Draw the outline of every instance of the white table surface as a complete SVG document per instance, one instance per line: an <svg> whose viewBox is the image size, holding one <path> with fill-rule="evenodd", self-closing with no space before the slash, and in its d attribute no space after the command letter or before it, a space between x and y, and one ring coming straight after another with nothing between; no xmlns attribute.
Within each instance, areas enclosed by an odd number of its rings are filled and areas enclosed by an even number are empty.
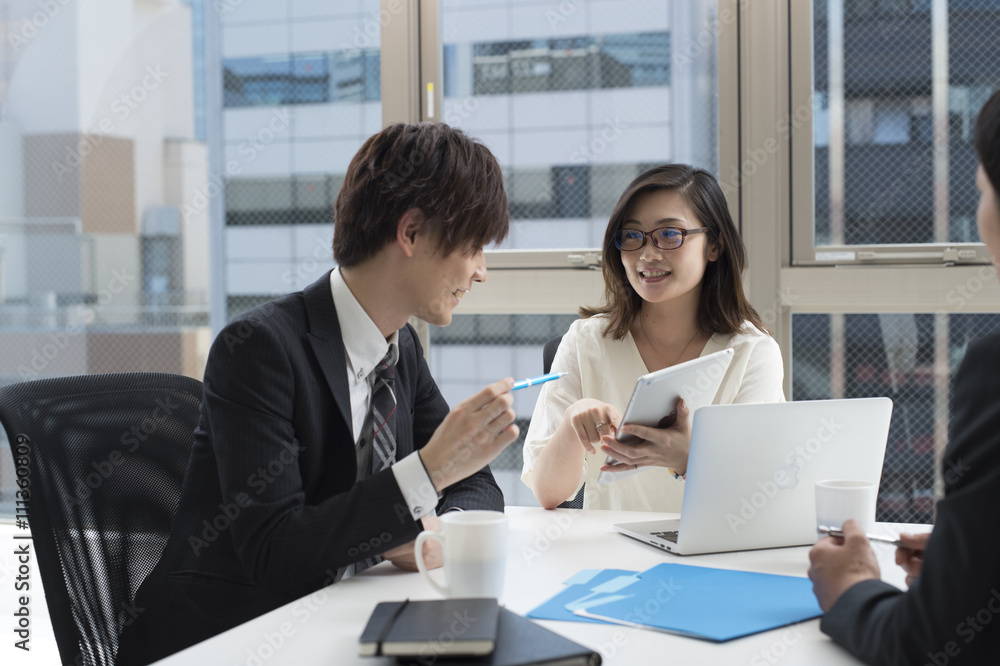
<svg viewBox="0 0 1000 666"><path fill-rule="evenodd" d="M562 510L550 511L526 507L507 507L509 524L508 559L505 589L501 604L522 615L561 590L561 582L582 569L620 568L641 571L664 561L805 577L808 566L807 547L679 557L613 532L612 523L678 517L674 514L631 512ZM358 639L373 608L379 601L440 598L418 574L402 571L385 562L357 576L323 589L158 662L162 666L198 664L225 664L254 666L360 664L371 666L396 663L391 659L358 657ZM745 664L860 664L821 633L816 619L720 644L647 630L601 624L545 621L539 624L602 653L604 664L666 663L692 665ZM903 588L904 574L893 562L894 549L891 545L873 544L881 565L883 580ZM873 532L895 536L902 526L878 524Z"/></svg>

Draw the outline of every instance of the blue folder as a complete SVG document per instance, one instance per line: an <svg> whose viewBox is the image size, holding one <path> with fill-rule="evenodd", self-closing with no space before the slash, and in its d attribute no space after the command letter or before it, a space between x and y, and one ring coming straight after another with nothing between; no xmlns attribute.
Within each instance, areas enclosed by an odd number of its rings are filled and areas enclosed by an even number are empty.
<svg viewBox="0 0 1000 666"><path fill-rule="evenodd" d="M574 612L589 618L659 630L720 642L815 618L823 614L812 591L812 582L806 578L720 569L669 563L663 563L636 575L634 581L614 592L593 599L584 607Z"/></svg>
<svg viewBox="0 0 1000 666"><path fill-rule="evenodd" d="M637 581L636 572L632 571L612 569L599 570L595 569L587 569L579 572L564 582L567 587L555 596L527 613L527 617L537 619L570 621L575 622L594 622L605 623L605 621L575 615L573 611L577 609L584 609L597 600L606 601L608 594L616 592L627 585Z"/></svg>

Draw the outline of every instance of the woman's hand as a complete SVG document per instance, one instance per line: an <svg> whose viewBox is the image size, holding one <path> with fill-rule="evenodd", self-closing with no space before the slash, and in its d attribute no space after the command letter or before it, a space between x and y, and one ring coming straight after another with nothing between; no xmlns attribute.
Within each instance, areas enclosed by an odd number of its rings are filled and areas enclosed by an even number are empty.
<svg viewBox="0 0 1000 666"><path fill-rule="evenodd" d="M585 398L577 401L568 407L565 413L565 418L576 435L582 447L589 453L596 453L595 445L602 440L602 436L615 433L615 423L620 422L621 416L619 412L613 405L594 399Z"/></svg>
<svg viewBox="0 0 1000 666"><path fill-rule="evenodd" d="M676 419L672 426L660 429L631 424L623 425L620 432L640 438L640 442L625 444L619 442L612 436L604 436L601 441L601 448L608 455L623 464L605 464L600 470L605 471L625 471L645 466L654 466L671 468L681 475L686 473L690 446L691 428L690 412L683 399L679 399L676 408Z"/></svg>

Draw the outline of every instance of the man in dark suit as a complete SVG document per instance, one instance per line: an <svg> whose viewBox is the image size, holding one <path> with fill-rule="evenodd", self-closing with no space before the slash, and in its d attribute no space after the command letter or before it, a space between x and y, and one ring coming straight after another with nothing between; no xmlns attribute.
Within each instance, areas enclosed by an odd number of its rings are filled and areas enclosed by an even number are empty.
<svg viewBox="0 0 1000 666"><path fill-rule="evenodd" d="M1000 334L993 334L970 345L955 379L952 401L951 437L940 467L945 486L945 496L937 505L935 526L930 535L908 536L903 539L910 548L897 549L895 561L906 569L909 589L905 592L880 581L880 570L867 539L855 521L845 521L844 539L823 538L811 551L809 575L824 615L820 628L857 657L870 664L950 666L1000 664L1000 520ZM976 124L976 147L981 161L976 173L980 199L977 218L980 236L996 261L1000 251L1000 91L983 106Z"/></svg>
<svg viewBox="0 0 1000 666"><path fill-rule="evenodd" d="M437 526L435 515L453 508L503 510L503 498L486 464L519 435L511 405L511 379L500 380L449 411L425 363L418 338L407 320L414 315L436 325L447 325L461 297L486 276L482 247L505 238L509 217L500 168L488 149L446 125L393 125L368 140L352 160L335 207L334 257L340 266L303 290L242 314L223 329L211 349L205 373L202 412L174 526L162 559L137 593L137 619L121 633L118 665L149 663L358 572L384 558L403 568L414 568L413 541L421 529ZM439 550L426 554L439 567Z"/></svg>

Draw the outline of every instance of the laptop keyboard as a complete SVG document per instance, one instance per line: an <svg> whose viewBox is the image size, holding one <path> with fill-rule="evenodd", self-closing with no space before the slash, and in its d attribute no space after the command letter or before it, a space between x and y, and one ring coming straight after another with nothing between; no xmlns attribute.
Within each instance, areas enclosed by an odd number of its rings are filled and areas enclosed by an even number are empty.
<svg viewBox="0 0 1000 666"><path fill-rule="evenodd" d="M671 542L677 543L678 531L663 531L661 532L651 532L652 536L658 537Z"/></svg>

